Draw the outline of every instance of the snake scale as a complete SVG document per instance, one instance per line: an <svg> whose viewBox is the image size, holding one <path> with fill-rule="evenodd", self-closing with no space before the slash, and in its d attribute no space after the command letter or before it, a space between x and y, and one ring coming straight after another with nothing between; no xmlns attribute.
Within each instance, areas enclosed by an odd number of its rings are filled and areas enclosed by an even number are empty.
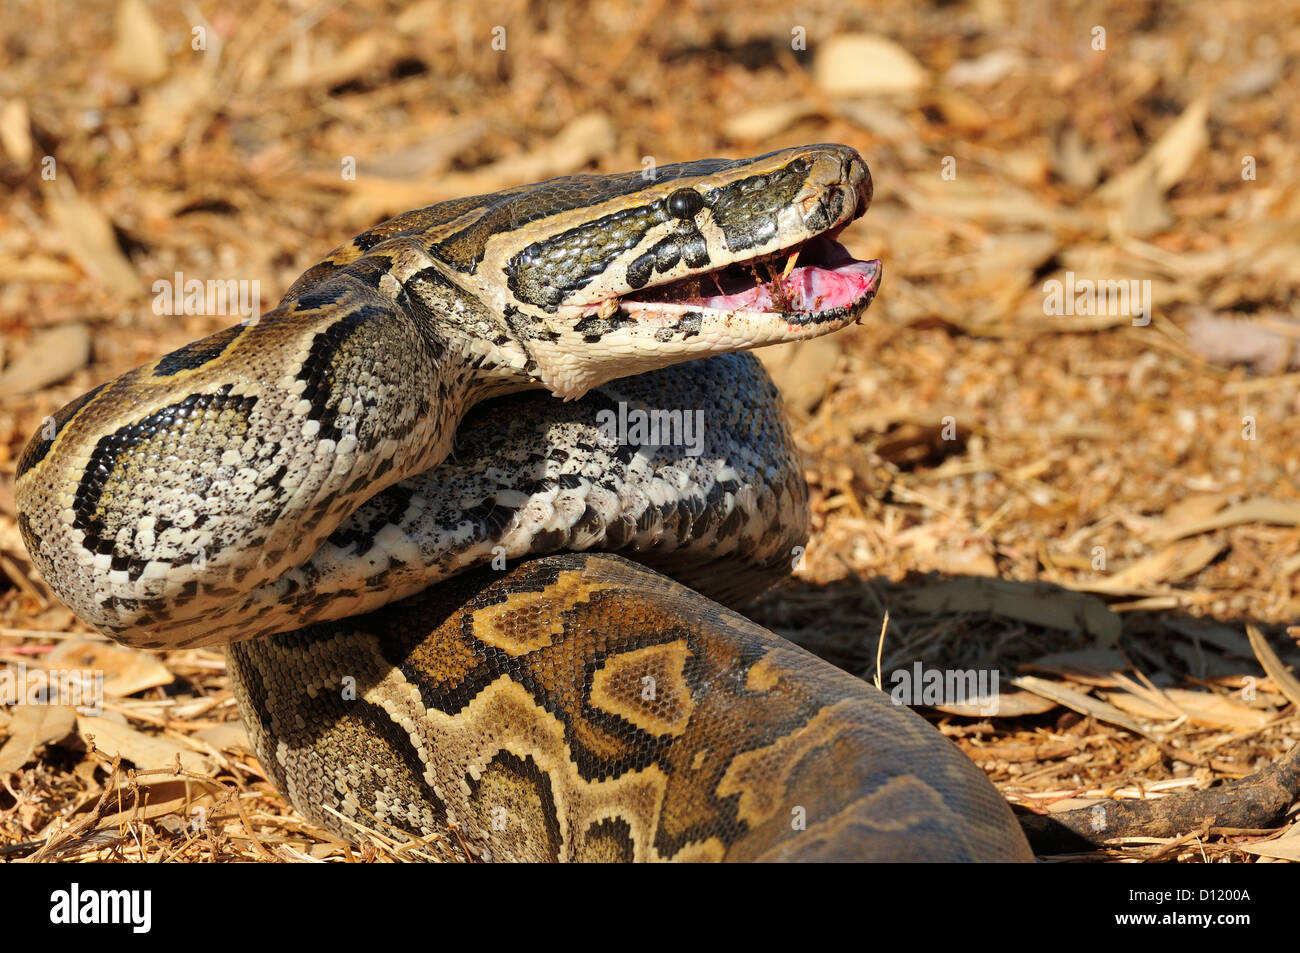
<svg viewBox="0 0 1300 953"><path fill-rule="evenodd" d="M502 860L1028 860L1032 855L1008 806L979 770L917 714L733 611L788 571L808 534L807 491L772 384L748 349L830 333L859 319L877 291L881 263L855 261L835 239L871 202L871 177L859 154L844 145L811 145L740 160L705 159L617 175L577 175L438 204L393 218L357 236L304 273L270 314L201 339L99 387L61 409L19 458L16 492L20 529L37 569L80 618L121 643L151 649L226 644L232 683L256 754L284 796L311 821L352 840L367 828L399 840L421 839L449 858ZM623 427L632 418L662 422L668 438Z"/></svg>

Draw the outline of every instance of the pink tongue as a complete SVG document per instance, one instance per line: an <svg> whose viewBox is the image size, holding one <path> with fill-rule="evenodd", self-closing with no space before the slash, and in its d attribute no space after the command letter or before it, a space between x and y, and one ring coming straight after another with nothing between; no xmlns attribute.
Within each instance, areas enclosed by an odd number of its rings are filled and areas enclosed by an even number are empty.
<svg viewBox="0 0 1300 953"><path fill-rule="evenodd" d="M759 285L734 294L702 297L682 302L723 310L768 310L814 312L832 310L850 305L875 289L880 276L880 261L858 261L830 268L816 266L796 267L787 278ZM773 284L779 285L781 301L773 292Z"/></svg>

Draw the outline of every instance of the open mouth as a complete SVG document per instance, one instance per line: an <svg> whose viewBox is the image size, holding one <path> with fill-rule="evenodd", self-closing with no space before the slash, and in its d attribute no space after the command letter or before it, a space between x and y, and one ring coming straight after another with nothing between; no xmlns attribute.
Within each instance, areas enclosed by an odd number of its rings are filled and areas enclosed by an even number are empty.
<svg viewBox="0 0 1300 953"><path fill-rule="evenodd" d="M854 258L835 238L840 228L771 254L639 291L621 298L621 305L630 311L655 309L668 305L678 308L812 317L864 310L876 293L882 273L880 260L861 261Z"/></svg>

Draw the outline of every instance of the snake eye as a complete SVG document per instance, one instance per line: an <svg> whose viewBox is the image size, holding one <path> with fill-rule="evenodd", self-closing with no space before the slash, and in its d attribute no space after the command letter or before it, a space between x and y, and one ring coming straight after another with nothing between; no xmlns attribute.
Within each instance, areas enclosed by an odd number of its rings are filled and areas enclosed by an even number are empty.
<svg viewBox="0 0 1300 953"><path fill-rule="evenodd" d="M667 197L666 205L668 213L673 217L679 219L690 219L703 208L704 201L700 193L693 189L685 188L673 192Z"/></svg>

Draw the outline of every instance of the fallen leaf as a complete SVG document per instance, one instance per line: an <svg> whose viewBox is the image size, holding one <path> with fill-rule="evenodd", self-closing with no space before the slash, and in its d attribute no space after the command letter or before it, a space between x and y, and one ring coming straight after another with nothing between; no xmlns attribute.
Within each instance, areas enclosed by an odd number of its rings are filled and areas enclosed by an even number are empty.
<svg viewBox="0 0 1300 953"><path fill-rule="evenodd" d="M1210 538L1199 538L1192 541L1171 545L1152 555L1139 560L1108 577L1102 577L1082 587L1091 592L1103 592L1113 594L1145 594L1152 586L1174 583L1197 573L1217 557L1225 545Z"/></svg>
<svg viewBox="0 0 1300 953"><path fill-rule="evenodd" d="M1280 837L1275 839L1247 844L1238 843L1233 846L1246 852L1259 856L1279 859L1300 862L1300 824L1293 827Z"/></svg>
<svg viewBox="0 0 1300 953"><path fill-rule="evenodd" d="M469 172L443 175L433 182L402 182L371 177L363 190L348 189L352 193L340 210L341 217L359 220L466 195L493 192L508 186L573 173L613 149L616 137L613 125L605 114L597 112L578 116L552 138L522 156L507 158ZM315 176L312 181L335 186L339 182L337 172L332 172L328 180Z"/></svg>
<svg viewBox="0 0 1300 953"><path fill-rule="evenodd" d="M45 196L48 216L59 231L68 249L84 268L121 294L135 296L143 293L143 286L135 269L120 248L110 220L97 203L79 195L64 176L46 185Z"/></svg>
<svg viewBox="0 0 1300 953"><path fill-rule="evenodd" d="M1001 48L982 55L976 58L959 61L949 68L945 75L945 80L952 85L987 86L992 85L1009 75L1022 71L1026 62L1023 53L1013 48Z"/></svg>
<svg viewBox="0 0 1300 953"><path fill-rule="evenodd" d="M1243 524L1256 523L1286 526L1300 526L1300 502L1260 498L1242 502L1229 507L1208 518L1187 520L1175 523L1165 523L1158 527L1153 534L1157 538L1171 540Z"/></svg>
<svg viewBox="0 0 1300 953"><path fill-rule="evenodd" d="M1171 720L1186 716L1196 724L1240 730L1256 729L1270 722L1272 716L1265 712L1237 704L1222 695L1201 691L1168 688L1161 691L1165 704L1127 692L1108 692L1103 696L1119 709L1149 720Z"/></svg>
<svg viewBox="0 0 1300 953"><path fill-rule="evenodd" d="M228 721L197 732L194 736L220 751L252 751L245 726L239 721Z"/></svg>
<svg viewBox="0 0 1300 953"><path fill-rule="evenodd" d="M37 332L19 354L15 354L9 365L0 375L0 396L14 396L33 392L65 378L88 362L91 352L90 331L85 324L69 323L56 326Z"/></svg>
<svg viewBox="0 0 1300 953"><path fill-rule="evenodd" d="M290 89L311 86L332 87L355 79L378 60L382 47L379 34L372 31L355 38L339 52L318 57L314 63L301 56L289 56L284 58L284 67L276 84L279 88Z"/></svg>
<svg viewBox="0 0 1300 953"><path fill-rule="evenodd" d="M1162 194L1177 184L1194 165L1209 142L1207 124L1209 100L1203 96L1193 101L1157 141L1140 161L1102 186L1096 193L1101 200L1117 205L1123 205L1149 186Z"/></svg>
<svg viewBox="0 0 1300 953"><path fill-rule="evenodd" d="M756 353L777 385L786 404L806 414L812 411L826 394L827 384L832 378L843 352L841 345L834 337L826 336L778 348L759 349Z"/></svg>
<svg viewBox="0 0 1300 953"><path fill-rule="evenodd" d="M1021 676L1011 680L1014 685L1056 702L1075 711L1108 723L1115 724L1143 737L1153 740L1148 730L1115 707L1108 703L1068 688L1063 685L1031 676Z"/></svg>
<svg viewBox="0 0 1300 953"><path fill-rule="evenodd" d="M813 80L828 94L834 96L907 93L921 89L930 81L928 72L911 53L895 42L879 35L850 33L834 36L819 46L814 59Z"/></svg>
<svg viewBox="0 0 1300 953"><path fill-rule="evenodd" d="M1114 645L1121 631L1121 620L1100 599L1052 586L1006 580L977 578L949 580L908 592L901 601L910 609L929 612L984 612L1065 631L1085 631L1106 645Z"/></svg>
<svg viewBox="0 0 1300 953"><path fill-rule="evenodd" d="M1207 312L1201 312L1190 319L1184 329L1187 336L1187 346L1209 362L1223 366L1239 364L1249 365L1256 374L1269 376L1300 368L1300 350L1294 339L1280 332L1280 328L1262 325L1253 321L1229 320ZM1294 331L1300 331L1300 324L1285 321Z"/></svg>
<svg viewBox="0 0 1300 953"><path fill-rule="evenodd" d="M989 706L976 703L964 704L947 704L928 706L935 710L959 716L976 718L985 717L1018 717L1045 713L1057 707L1057 703L1030 692L1020 691L1018 692L999 692L994 705L994 710L990 711ZM1076 749L1072 746L1071 754Z"/></svg>
<svg viewBox="0 0 1300 953"><path fill-rule="evenodd" d="M167 74L167 64L164 35L142 0L120 0L115 17L115 38L112 53L112 63L119 72L137 85L145 85L162 79Z"/></svg>
<svg viewBox="0 0 1300 953"><path fill-rule="evenodd" d="M0 110L0 145L17 166L25 167L31 159L33 147L28 109L25 100L15 98L4 103Z"/></svg>
<svg viewBox="0 0 1300 953"><path fill-rule="evenodd" d="M794 102L761 105L745 110L724 120L722 126L722 133L730 139L746 141L758 140L778 134L797 121L817 113L817 107L812 103L798 101Z"/></svg>
<svg viewBox="0 0 1300 953"><path fill-rule="evenodd" d="M77 270L65 262L47 255L37 254L25 254L23 255L0 255L0 281L11 282L23 282L37 284L69 284L79 276Z"/></svg>
<svg viewBox="0 0 1300 953"><path fill-rule="evenodd" d="M92 670L103 674L103 690L107 696L123 697L173 682L175 677L156 657L147 653L109 642L73 640L61 643L45 656L44 666L50 668Z"/></svg>
<svg viewBox="0 0 1300 953"><path fill-rule="evenodd" d="M1254 624L1247 624L1246 629L1252 649L1261 665L1280 691L1293 704L1300 706L1300 680L1293 676L1270 646L1260 630Z"/></svg>
<svg viewBox="0 0 1300 953"><path fill-rule="evenodd" d="M1078 189L1090 189L1096 184L1102 168L1099 159L1086 147L1080 134L1075 126L1068 126L1055 144L1052 154L1052 164L1054 172L1066 183Z"/></svg>
<svg viewBox="0 0 1300 953"><path fill-rule="evenodd" d="M119 757L134 764L137 769L175 769L178 756L182 769L203 775L212 775L215 771L212 760L167 736L146 734L127 725L121 725L107 718L77 715L77 728L89 742L92 735L95 747L110 757Z"/></svg>
<svg viewBox="0 0 1300 953"><path fill-rule="evenodd" d="M0 775L10 774L17 771L32 759L37 749L44 745L62 740L76 727L77 715L72 707L60 706L20 704L13 707L7 729L10 736L0 750Z"/></svg>

